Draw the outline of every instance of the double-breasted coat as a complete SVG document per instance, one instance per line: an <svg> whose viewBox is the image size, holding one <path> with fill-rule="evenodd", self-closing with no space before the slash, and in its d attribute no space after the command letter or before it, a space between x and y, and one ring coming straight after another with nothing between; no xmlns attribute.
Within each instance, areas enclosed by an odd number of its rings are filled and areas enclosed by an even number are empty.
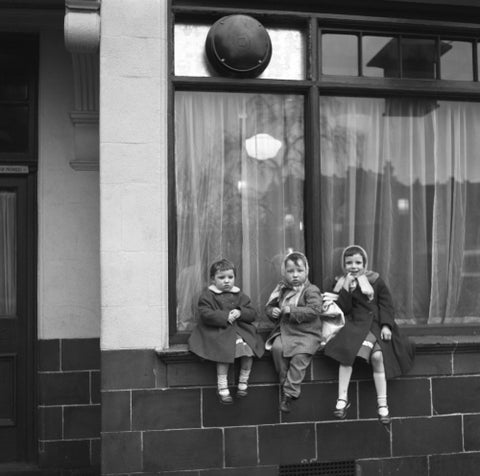
<svg viewBox="0 0 480 476"><path fill-rule="evenodd" d="M369 300L367 296L363 294L359 285L351 293L343 288L340 290L337 303L345 314L345 325L333 339L327 343L323 353L344 365L352 365L363 342L369 331L374 334L382 350L386 376L390 378L407 373L413 365L414 355L414 346L402 333L395 321L393 301L389 290L382 278L377 275L375 280L370 283L374 291L373 300ZM392 332L392 341L382 341L380 334L382 325L388 326ZM336 279L330 279L325 282L324 290L331 292L335 287Z"/></svg>
<svg viewBox="0 0 480 476"><path fill-rule="evenodd" d="M249 297L237 288L233 288L231 292L218 291L215 287L211 286L202 292L198 300L199 319L189 338L189 349L202 358L216 362L231 363L235 360L235 354L237 334L249 345L256 357L261 357L264 352L264 342L253 323L256 319L257 313L252 305ZM229 312L234 309L240 309L241 317L231 324L228 321Z"/></svg>
<svg viewBox="0 0 480 476"><path fill-rule="evenodd" d="M283 347L283 356L288 358L301 353L313 355L318 349L322 341L322 321L320 317L321 312L322 300L320 291L318 287L312 284L307 280L300 295L296 306L290 306L290 314L274 318L272 314L272 309L279 306L279 301L283 298L285 294L267 304L265 309L266 313L270 320L276 324L266 341L266 347L269 348L269 346L278 335L281 335ZM286 286L283 293L289 292L289 288Z"/></svg>

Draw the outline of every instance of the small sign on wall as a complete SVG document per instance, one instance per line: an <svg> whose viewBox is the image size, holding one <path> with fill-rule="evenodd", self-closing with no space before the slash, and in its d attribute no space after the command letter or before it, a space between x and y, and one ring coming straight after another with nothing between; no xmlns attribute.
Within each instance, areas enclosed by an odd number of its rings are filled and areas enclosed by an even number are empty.
<svg viewBox="0 0 480 476"><path fill-rule="evenodd" d="M12 165L0 165L0 174L28 174L29 170L28 166Z"/></svg>

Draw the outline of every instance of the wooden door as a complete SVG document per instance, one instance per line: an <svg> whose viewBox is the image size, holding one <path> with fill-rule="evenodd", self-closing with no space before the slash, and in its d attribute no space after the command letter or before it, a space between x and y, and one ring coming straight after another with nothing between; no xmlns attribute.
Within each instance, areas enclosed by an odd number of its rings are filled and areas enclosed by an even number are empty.
<svg viewBox="0 0 480 476"><path fill-rule="evenodd" d="M32 239L36 237L31 210L32 193L29 189L29 175L11 174L2 174L2 168L0 164L0 463L31 461L34 457L34 425L36 387L34 375L35 313L35 298L36 292L33 288L35 279L35 257L33 253Z"/></svg>

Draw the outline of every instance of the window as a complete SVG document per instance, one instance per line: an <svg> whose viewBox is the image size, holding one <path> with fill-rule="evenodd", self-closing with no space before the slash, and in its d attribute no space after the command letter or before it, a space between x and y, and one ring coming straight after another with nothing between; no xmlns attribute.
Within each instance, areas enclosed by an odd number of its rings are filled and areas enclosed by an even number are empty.
<svg viewBox="0 0 480 476"><path fill-rule="evenodd" d="M339 251L348 244L359 243L369 252L371 267L381 273L393 293L399 323L413 327L480 325L480 212L477 205L480 198L480 88L478 82L478 39L468 30L463 36L457 24L450 32L447 23L425 29L399 21L372 18L367 30L365 18L357 23L350 17L342 23L341 15L312 14L309 18L291 12L293 28L284 27L288 21L282 15L280 27L269 27L269 32L281 32L275 41L284 58L268 67L259 78L245 80L220 77L205 67L202 46L187 48L186 38L193 34L205 37L212 22L201 22L203 30L179 17L175 30L174 126L175 142L173 174L175 197L175 292L171 305L173 331L188 332L195 322L196 296L207 283L208 265L223 255L237 263L239 284L249 294L260 313L279 276L279 263L285 252L292 248L307 252L315 282L321 287L323 278L339 272ZM260 326L270 325L262 316ZM291 71L283 70L291 63ZM197 47L196 59L191 56Z"/></svg>

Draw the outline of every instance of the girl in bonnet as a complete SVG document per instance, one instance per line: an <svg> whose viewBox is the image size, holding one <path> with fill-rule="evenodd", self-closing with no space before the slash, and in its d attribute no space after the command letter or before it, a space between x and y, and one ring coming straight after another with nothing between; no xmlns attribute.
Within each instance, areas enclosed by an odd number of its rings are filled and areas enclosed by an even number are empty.
<svg viewBox="0 0 480 476"><path fill-rule="evenodd" d="M304 254L297 252L291 252L284 258L281 271L283 278L271 293L266 305L266 315L276 324L266 342L266 348L271 351L273 361L278 374L282 391L280 410L289 413L291 401L299 397L301 391L300 386L304 378L306 370L322 341L322 323L320 316L322 305L322 300L320 290L308 281L308 262Z"/></svg>
<svg viewBox="0 0 480 476"><path fill-rule="evenodd" d="M367 269L368 259L366 251L358 245L352 245L343 250L341 262L344 274L326 281L324 290L338 294L337 303L346 315L345 325L339 332L325 347L324 354L339 362L338 397L334 414L337 418L345 419L350 403L348 397L348 389L354 361L358 356L370 363L373 369L373 378L377 396L377 412L380 423L390 424L390 416L387 401L387 379L406 373L412 367L414 351L413 347L406 337L402 335L394 319L394 307L389 289L378 273Z"/></svg>

